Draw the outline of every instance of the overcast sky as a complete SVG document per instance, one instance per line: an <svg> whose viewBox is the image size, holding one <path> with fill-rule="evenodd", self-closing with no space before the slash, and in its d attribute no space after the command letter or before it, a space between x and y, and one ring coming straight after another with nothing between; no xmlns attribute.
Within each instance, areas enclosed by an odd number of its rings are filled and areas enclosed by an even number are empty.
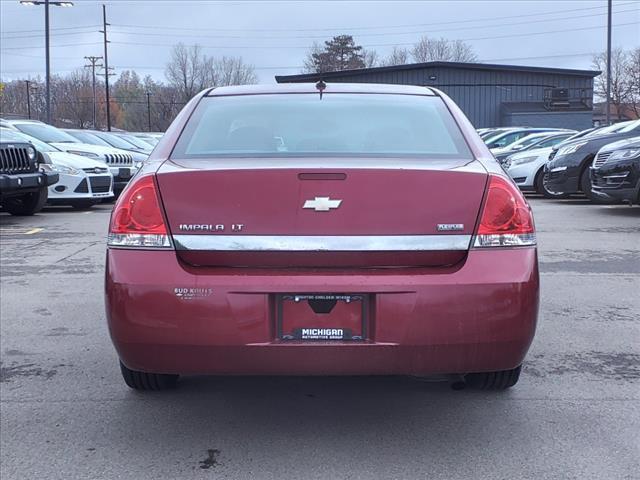
<svg viewBox="0 0 640 480"><path fill-rule="evenodd" d="M72 8L51 7L52 73L67 73L84 65L83 56L102 55L102 34L98 32L102 21L102 4L106 3L110 34L109 61L117 73L128 68L164 81L164 69L172 45L179 42L202 45L207 54L241 56L247 62L254 65L262 83L274 82L274 74L299 74L307 48L315 41L321 41L337 34L352 34L358 43L383 55L389 52L393 45L409 46L423 35L467 40L482 62L589 69L592 54L606 49L606 0L430 1L276 1L139 1L113 0L102 2L75 0ZM44 7L24 7L16 0L0 0L0 76L5 80L44 75ZM640 0L614 0L613 45L625 48L640 47Z"/></svg>

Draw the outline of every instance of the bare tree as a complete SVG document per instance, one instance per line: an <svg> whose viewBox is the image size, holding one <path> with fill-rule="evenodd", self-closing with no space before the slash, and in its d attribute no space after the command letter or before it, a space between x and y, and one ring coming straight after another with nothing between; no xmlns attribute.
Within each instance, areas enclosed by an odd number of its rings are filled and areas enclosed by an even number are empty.
<svg viewBox="0 0 640 480"><path fill-rule="evenodd" d="M470 45L465 42L461 40L456 40L450 43L451 61L461 62L465 62L469 63L478 61L478 58L473 49Z"/></svg>
<svg viewBox="0 0 640 480"><path fill-rule="evenodd" d="M381 66L388 66L401 65L409 63L410 53L408 49L394 46L390 54L384 58L381 62Z"/></svg>
<svg viewBox="0 0 640 480"><path fill-rule="evenodd" d="M80 128L87 128L92 124L93 112L92 81L91 76L89 71L85 69L80 69L70 73L67 77L55 76L52 79L52 93L54 109L54 118L56 124L64 126L72 126Z"/></svg>
<svg viewBox="0 0 640 480"><path fill-rule="evenodd" d="M637 117L640 117L640 47L637 47L628 54L628 74L629 78L628 80L630 88L629 102Z"/></svg>
<svg viewBox="0 0 640 480"><path fill-rule="evenodd" d="M195 45L188 47L181 43L173 47L170 60L166 67L165 75L170 84L175 87L185 102L191 99L195 94L204 89L207 83L207 75L212 69L213 60L202 53L200 45Z"/></svg>
<svg viewBox="0 0 640 480"><path fill-rule="evenodd" d="M42 92L44 92L44 84L40 77L16 80L8 82L0 82L0 114L7 116L17 115L26 118L28 114L27 97L27 84L29 87L29 105L31 112L31 118L36 119L40 119L44 117L44 98Z"/></svg>
<svg viewBox="0 0 640 480"><path fill-rule="evenodd" d="M207 87L256 83L257 79L254 67L243 62L241 57L223 57L218 59L206 55L201 51L201 47L197 45L188 47L180 43L173 47L170 61L166 67L165 75L170 84L177 90L183 102L187 102L197 93Z"/></svg>
<svg viewBox="0 0 640 480"><path fill-rule="evenodd" d="M614 107L613 111L616 112L618 120L622 120L623 108L624 105L630 103L633 97L633 91L632 58L632 54L628 53L621 48L616 48L612 50L611 59L611 75L610 102ZM605 52L593 56L592 66L603 73L594 79L594 94L604 100L606 100L607 94L607 79L606 75L607 67L607 56Z"/></svg>
<svg viewBox="0 0 640 480"><path fill-rule="evenodd" d="M253 66L244 63L242 57L230 57L224 56L218 59L214 59L212 63L211 68L208 74L210 86L221 86L236 85L253 84L257 83L257 78Z"/></svg>
<svg viewBox="0 0 640 480"><path fill-rule="evenodd" d="M371 49L369 50L363 50L362 59L366 68L371 68L379 66L380 61L379 60L379 56L376 50Z"/></svg>
<svg viewBox="0 0 640 480"><path fill-rule="evenodd" d="M315 59L319 58L323 50L322 46L317 42L313 42L312 46L309 49L305 58L303 62L303 67L302 71L305 73L316 73L318 70L318 66Z"/></svg>
<svg viewBox="0 0 640 480"><path fill-rule="evenodd" d="M414 61L419 63L436 61L472 62L477 61L477 57L471 46L460 40L453 41L443 38L435 39L424 36L411 48L411 55Z"/></svg>

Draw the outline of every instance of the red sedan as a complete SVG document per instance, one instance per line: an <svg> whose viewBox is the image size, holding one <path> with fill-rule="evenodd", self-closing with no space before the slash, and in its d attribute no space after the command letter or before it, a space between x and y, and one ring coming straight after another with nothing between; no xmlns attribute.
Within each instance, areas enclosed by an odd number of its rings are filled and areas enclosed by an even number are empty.
<svg viewBox="0 0 640 480"><path fill-rule="evenodd" d="M536 328L539 292L536 240L532 213L521 193L501 169L460 109L444 94L429 87L322 83L219 88L204 90L181 111L144 166L121 195L111 216L106 267L106 310L111 335L120 358L124 381L134 389L158 389L175 386L179 374L254 375L447 375L491 389L505 389L515 384Z"/></svg>

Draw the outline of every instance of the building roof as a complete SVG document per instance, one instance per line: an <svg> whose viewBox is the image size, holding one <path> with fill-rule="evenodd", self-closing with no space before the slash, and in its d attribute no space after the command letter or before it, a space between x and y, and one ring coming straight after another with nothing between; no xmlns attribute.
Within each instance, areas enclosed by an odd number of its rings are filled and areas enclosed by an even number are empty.
<svg viewBox="0 0 640 480"><path fill-rule="evenodd" d="M313 82L322 79L326 80L337 77L342 77L346 75L391 72L416 69L437 68L447 68L467 70L479 70L552 74L580 76L593 78L601 74L601 71L587 70L580 70L556 68L515 65L507 65L474 63L456 62L434 61L436 62L416 63L391 66L367 68L318 73L291 75L282 75L274 77L278 83L299 82Z"/></svg>

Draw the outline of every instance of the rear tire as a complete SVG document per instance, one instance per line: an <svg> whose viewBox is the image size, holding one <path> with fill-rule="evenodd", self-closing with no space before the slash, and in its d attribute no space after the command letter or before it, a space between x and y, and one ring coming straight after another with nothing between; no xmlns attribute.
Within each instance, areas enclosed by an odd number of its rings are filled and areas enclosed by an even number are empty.
<svg viewBox="0 0 640 480"><path fill-rule="evenodd" d="M514 369L501 371L476 373L468 374L465 378L466 381L470 386L484 390L504 390L513 386L518 382L521 370L521 365Z"/></svg>
<svg viewBox="0 0 640 480"><path fill-rule="evenodd" d="M542 168L536 175L535 184L536 190L540 193L546 198L551 199L564 199L569 197L569 194L565 193L555 193L548 190L544 184L544 173Z"/></svg>
<svg viewBox="0 0 640 480"><path fill-rule="evenodd" d="M3 201L3 208L11 214L17 216L30 216L40 211L46 203L48 196L48 187L42 187L39 191L25 194L18 197L10 197Z"/></svg>
<svg viewBox="0 0 640 480"><path fill-rule="evenodd" d="M87 210L93 207L96 203L94 200L75 200L70 203L72 207L73 208L77 210Z"/></svg>
<svg viewBox="0 0 640 480"><path fill-rule="evenodd" d="M142 372L129 369L120 362L121 373L126 384L132 389L146 391L155 391L171 389L176 387L179 376L180 375L162 374Z"/></svg>

